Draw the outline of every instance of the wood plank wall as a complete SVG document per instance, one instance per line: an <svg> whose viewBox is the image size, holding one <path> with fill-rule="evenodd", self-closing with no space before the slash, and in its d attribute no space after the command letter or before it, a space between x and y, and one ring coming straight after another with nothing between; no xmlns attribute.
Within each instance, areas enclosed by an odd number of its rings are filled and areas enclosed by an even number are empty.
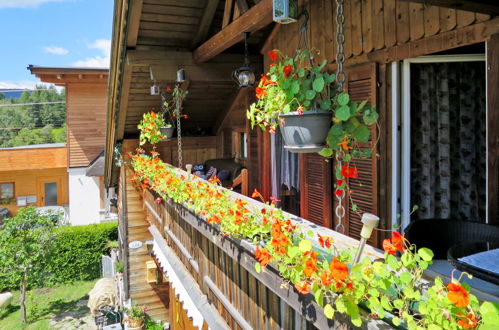
<svg viewBox="0 0 499 330"><path fill-rule="evenodd" d="M36 206L40 203L40 197L42 193L38 184L38 179L49 177L58 178L61 183L61 187L58 187L59 194L58 198L60 203L58 205L64 205L69 203L68 194L68 176L66 167L62 168L42 169L26 170L0 171L0 183L14 183L14 191L15 197L33 195L37 195L37 204L32 204ZM14 216L19 208L14 201L12 204L5 204L0 206L7 208Z"/></svg>
<svg viewBox="0 0 499 330"><path fill-rule="evenodd" d="M489 15L432 6L395 0L347 0L344 7L345 17L345 55L350 59L376 51L418 40L477 23L486 21L490 19ZM332 65L336 52L335 1L328 0L309 1L307 6L310 16L308 34L309 45L321 50L318 60L328 59ZM272 42L270 47L279 49L289 54L293 53L297 46L299 24L282 25L279 32Z"/></svg>
<svg viewBox="0 0 499 330"><path fill-rule="evenodd" d="M106 124L107 98L107 81L98 84L88 83L66 83L67 103L67 141L69 150L68 161L69 167L81 167L86 166L98 156L105 148Z"/></svg>

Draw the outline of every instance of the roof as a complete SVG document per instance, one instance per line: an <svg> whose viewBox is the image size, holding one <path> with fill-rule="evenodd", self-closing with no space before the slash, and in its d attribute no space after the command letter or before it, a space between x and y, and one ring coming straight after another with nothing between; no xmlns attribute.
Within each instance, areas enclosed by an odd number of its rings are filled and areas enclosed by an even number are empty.
<svg viewBox="0 0 499 330"><path fill-rule="evenodd" d="M30 65L26 68L43 82L52 83L58 86L64 86L68 83L84 83L107 84L109 72L109 69L105 68L92 68L70 67L49 67Z"/></svg>
<svg viewBox="0 0 499 330"><path fill-rule="evenodd" d="M28 145L18 146L14 147L0 148L0 152L2 150L23 149L33 149L52 148L56 148L65 147L66 145L66 143L49 143L47 144L40 144Z"/></svg>
<svg viewBox="0 0 499 330"><path fill-rule="evenodd" d="M105 159L104 154L104 150L87 166L86 171L86 176L103 176L104 174Z"/></svg>
<svg viewBox="0 0 499 330"><path fill-rule="evenodd" d="M100 68L78 67L59 67L39 66L30 64L27 68L32 74L45 73L54 73L52 74L61 73L66 73L89 74L93 74L97 75L102 74L108 74L109 70L108 68Z"/></svg>

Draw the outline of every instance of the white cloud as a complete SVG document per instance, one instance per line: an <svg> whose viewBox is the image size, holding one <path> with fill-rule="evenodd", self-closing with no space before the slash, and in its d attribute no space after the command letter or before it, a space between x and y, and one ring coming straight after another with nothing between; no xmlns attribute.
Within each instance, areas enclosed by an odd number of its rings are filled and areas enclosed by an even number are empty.
<svg viewBox="0 0 499 330"><path fill-rule="evenodd" d="M73 65L79 67L102 67L106 68L109 67L110 62L111 40L105 39L98 39L86 46L90 49L96 49L100 51L102 55L99 55L74 62Z"/></svg>
<svg viewBox="0 0 499 330"><path fill-rule="evenodd" d="M0 8L35 8L44 3L53 2L61 2L66 0L0 0Z"/></svg>
<svg viewBox="0 0 499 330"><path fill-rule="evenodd" d="M52 46L47 46L42 49L47 53L58 55L66 55L70 52L68 50L62 47Z"/></svg>

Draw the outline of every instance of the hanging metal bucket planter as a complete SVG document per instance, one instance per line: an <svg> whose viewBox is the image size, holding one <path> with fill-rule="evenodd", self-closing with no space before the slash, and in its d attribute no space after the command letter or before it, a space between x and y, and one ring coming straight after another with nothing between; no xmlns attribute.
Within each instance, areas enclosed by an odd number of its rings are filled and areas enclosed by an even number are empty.
<svg viewBox="0 0 499 330"><path fill-rule="evenodd" d="M299 153L311 153L318 152L324 148L326 139L330 128L332 116L332 112L324 110L315 110L311 111L305 111L300 115L297 111L279 115L279 127L285 143L284 148L290 152Z"/></svg>
<svg viewBox="0 0 499 330"><path fill-rule="evenodd" d="M163 136L168 140L169 139L173 136L173 134L175 127L173 126L162 126L164 127L160 127L160 131Z"/></svg>

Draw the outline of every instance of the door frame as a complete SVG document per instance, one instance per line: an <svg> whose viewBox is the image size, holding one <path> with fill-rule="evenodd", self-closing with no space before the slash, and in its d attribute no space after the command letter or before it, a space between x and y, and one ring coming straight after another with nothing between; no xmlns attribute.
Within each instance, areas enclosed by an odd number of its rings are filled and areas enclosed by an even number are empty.
<svg viewBox="0 0 499 330"><path fill-rule="evenodd" d="M392 165L392 196L391 200L397 206L392 208L392 224L398 226L403 230L409 225L412 211L410 200L410 190L411 178L410 167L411 161L410 138L410 130L411 126L410 115L410 104L411 76L410 67L412 63L439 63L462 62L484 62L485 68L487 68L487 64L486 53L482 54L432 55L418 57L392 63L392 127L392 148L393 152ZM486 143L486 179L488 182L488 143ZM488 221L488 203L486 202L486 224ZM488 104L486 99L486 121L488 117ZM488 142L488 128L485 137ZM488 191L486 191L486 201L488 200ZM485 78L487 87L487 75Z"/></svg>
<svg viewBox="0 0 499 330"><path fill-rule="evenodd" d="M37 196L38 194L37 202L37 206L42 207L44 207L45 199L45 190L44 183L52 182L56 182L57 186L57 204L58 206L62 205L62 195L63 191L62 187L63 177L61 176L43 176L37 178Z"/></svg>

